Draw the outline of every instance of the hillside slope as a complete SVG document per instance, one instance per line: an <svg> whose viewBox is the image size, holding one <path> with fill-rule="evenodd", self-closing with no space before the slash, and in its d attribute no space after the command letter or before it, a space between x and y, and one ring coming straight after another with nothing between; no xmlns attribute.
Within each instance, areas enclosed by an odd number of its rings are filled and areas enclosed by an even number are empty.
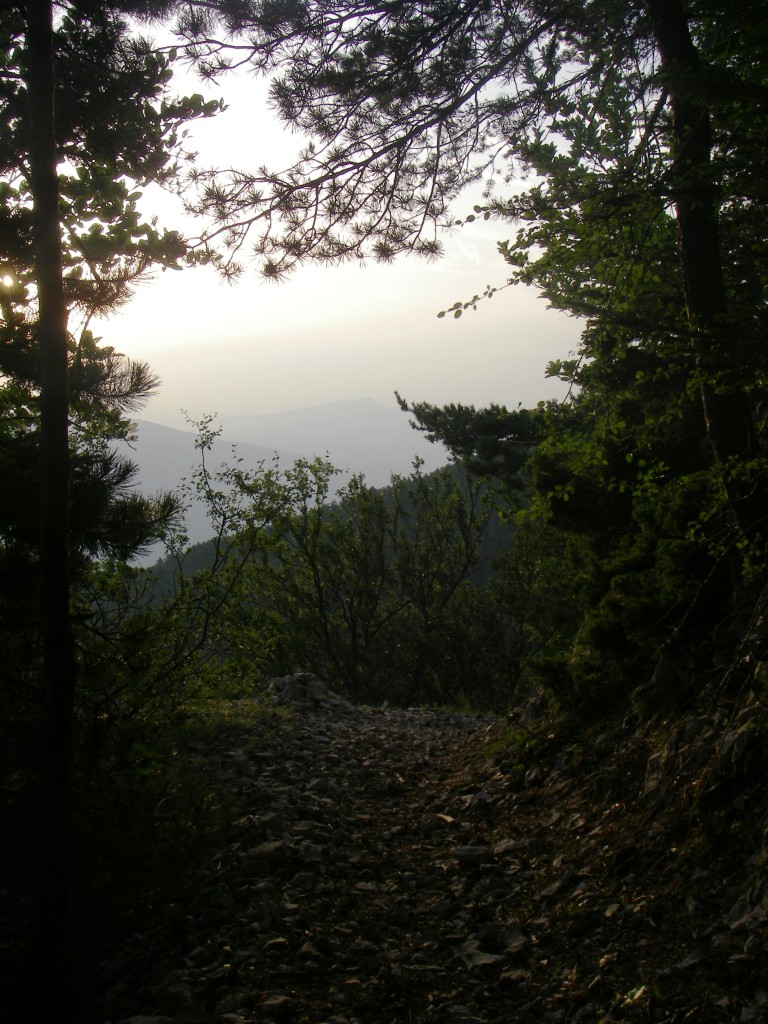
<svg viewBox="0 0 768 1024"><path fill-rule="evenodd" d="M432 444L409 426L408 419L400 411L369 399L360 399L276 414L218 417L216 423L222 429L207 459L211 468L233 460L233 445L245 468L255 467L260 461L270 462L276 454L284 466L289 466L298 458L328 457L339 469L364 475L370 486L381 487L387 485L393 473L408 475L416 457L422 459L427 472L447 463L447 453L441 445ZM180 430L140 419L137 423L137 440L130 445L121 444L118 449L138 465L136 488L148 494L174 489L191 476L199 461L193 429ZM208 539L212 532L201 503L192 500L187 517L187 531L192 544ZM340 485L349 476L345 471L338 479Z"/></svg>
<svg viewBox="0 0 768 1024"><path fill-rule="evenodd" d="M304 456L329 456L332 462L340 468L363 473L369 485L376 487L386 486L392 473L408 474L416 456L423 460L427 472L440 467L448 461L447 451L442 445L430 443L410 426L409 418L394 405L390 407L369 398L362 398L273 414L237 416L223 415L220 420L224 437L300 452Z"/></svg>

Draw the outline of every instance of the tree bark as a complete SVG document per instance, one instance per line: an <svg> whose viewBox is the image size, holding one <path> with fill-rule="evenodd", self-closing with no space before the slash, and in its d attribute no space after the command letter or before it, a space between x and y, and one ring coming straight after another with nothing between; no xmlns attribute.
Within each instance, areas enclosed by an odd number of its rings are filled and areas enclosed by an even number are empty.
<svg viewBox="0 0 768 1024"><path fill-rule="evenodd" d="M695 81L700 69L699 55L692 39L685 9L680 0L648 0L647 7L661 58L664 83L669 92L673 121L674 143L672 176L676 207L676 217L688 319L696 359L706 431L736 522L742 531L749 532L767 516L768 498L763 487L732 472L733 467L756 456L758 446L755 430L743 392L728 384L723 389L713 386L716 373L739 368L727 365L732 351L729 306L723 274L718 225L718 191L711 160L712 136L709 109L695 94Z"/></svg>
<svg viewBox="0 0 768 1024"><path fill-rule="evenodd" d="M29 988L28 1019L33 1021L67 1019L65 952L69 913L70 805L75 662L70 616L68 493L69 479L67 363L67 308L63 285L54 106L54 40L51 0L29 0L27 8L26 75L29 103L29 157L34 226L34 265L38 297L38 339L41 373L40 498L40 588L45 700L42 719L41 816L36 912L30 943L31 984Z"/></svg>

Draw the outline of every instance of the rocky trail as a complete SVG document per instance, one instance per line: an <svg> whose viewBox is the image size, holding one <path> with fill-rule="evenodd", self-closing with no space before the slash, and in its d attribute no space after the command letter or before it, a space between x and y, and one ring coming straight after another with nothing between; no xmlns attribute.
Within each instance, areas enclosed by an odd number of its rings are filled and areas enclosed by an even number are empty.
<svg viewBox="0 0 768 1024"><path fill-rule="evenodd" d="M535 723L519 730L530 739L524 757L505 740L509 724L433 711L356 708L330 694L305 694L257 725L230 723L218 733L216 752L190 749L228 790L235 809L236 827L207 866L175 929L137 935L109 1004L127 1009L114 1019L135 1024L281 1024L393 1024L401 1022L517 1022L745 1022L768 1020L766 847L744 849L765 826L765 798L746 792L740 808L692 811L692 761L700 768L718 722L702 714L659 744L628 723L620 747L597 735L588 747L556 743ZM726 814L741 823L754 813L731 845L707 846L705 818ZM748 755L756 712L730 727L731 741Z"/></svg>

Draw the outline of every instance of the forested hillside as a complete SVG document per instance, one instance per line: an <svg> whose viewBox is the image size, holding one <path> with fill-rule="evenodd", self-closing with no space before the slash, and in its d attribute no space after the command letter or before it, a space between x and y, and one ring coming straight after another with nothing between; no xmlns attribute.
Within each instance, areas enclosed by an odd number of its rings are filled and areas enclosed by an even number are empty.
<svg viewBox="0 0 768 1024"><path fill-rule="evenodd" d="M389 406L367 399L339 402L276 414L256 414L216 417L217 428L221 430L208 455L209 462L216 465L233 459L233 447L241 461L251 468L278 455L283 465L288 466L298 458L328 457L344 474L335 478L338 486L352 475L363 475L371 486L385 486L393 473L406 473L418 457L429 470L445 464L448 457L443 446L432 444L411 429L407 418L401 415L393 397ZM185 429L176 429L139 419L129 439L115 445L117 453L126 454L136 463L136 488L150 494L179 488L190 477L199 458L195 448L195 424L180 417ZM185 531L190 542L196 544L212 535L205 505L196 495L186 493ZM162 545L158 543L151 553L154 557L142 560L145 565L162 555Z"/></svg>
<svg viewBox="0 0 768 1024"><path fill-rule="evenodd" d="M4 902L0 935L7 1012L14 1020L71 1022L474 1021L759 1021L768 1006L765 787L768 482L766 455L766 150L768 146L768 12L758 0L731 8L704 0L379 4L357 3L45 3L3 6L0 147L0 616ZM252 252L267 278L279 280L304 261L389 260L408 250L436 259L458 195L482 180L486 187L473 215L498 225L500 280L439 314L465 317L504 288L523 283L584 324L579 348L541 369L570 385L565 400L510 409L399 399L423 432L451 452L451 468L396 477L382 490L356 476L334 493L335 466L324 460L213 465L214 420L201 421L190 488L208 508L213 543L188 553L179 494L141 496L131 486L136 467L114 452L157 380L94 334L94 316L118 309L153 268L209 264L231 279ZM268 76L275 114L312 141L289 170L201 168L185 149L185 124L221 109L198 95L177 97L172 74L180 62L223 86L234 64ZM202 226L192 239L142 216L142 191L156 185L181 191ZM168 547L156 580L133 559L157 540Z"/></svg>
<svg viewBox="0 0 768 1024"><path fill-rule="evenodd" d="M418 467L410 477L393 477L388 488L371 488L357 475L337 491L333 478L340 472L323 459L281 470L278 464L249 473L237 468L201 476L198 482L207 499L215 539L166 557L143 576L148 601L188 609L182 615L189 623L214 601L217 612L208 618L197 660L201 671L219 679L218 688L234 696L264 692L271 678L287 670L312 669L337 690L365 703L432 704L504 711L532 677L533 665L558 645L572 614L568 602L559 600L551 589L560 572L542 531L532 532L524 521L516 526L508 504L496 490L456 467L425 474Z"/></svg>

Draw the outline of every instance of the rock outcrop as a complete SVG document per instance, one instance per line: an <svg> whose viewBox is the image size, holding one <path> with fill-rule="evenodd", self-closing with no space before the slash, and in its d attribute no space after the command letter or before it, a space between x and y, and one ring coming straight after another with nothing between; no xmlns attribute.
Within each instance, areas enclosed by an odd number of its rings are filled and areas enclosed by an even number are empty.
<svg viewBox="0 0 768 1024"><path fill-rule="evenodd" d="M297 707L305 710L354 711L354 705L330 689L327 684L310 672L302 672L282 677L272 678L269 688L270 702L272 706L280 705Z"/></svg>

